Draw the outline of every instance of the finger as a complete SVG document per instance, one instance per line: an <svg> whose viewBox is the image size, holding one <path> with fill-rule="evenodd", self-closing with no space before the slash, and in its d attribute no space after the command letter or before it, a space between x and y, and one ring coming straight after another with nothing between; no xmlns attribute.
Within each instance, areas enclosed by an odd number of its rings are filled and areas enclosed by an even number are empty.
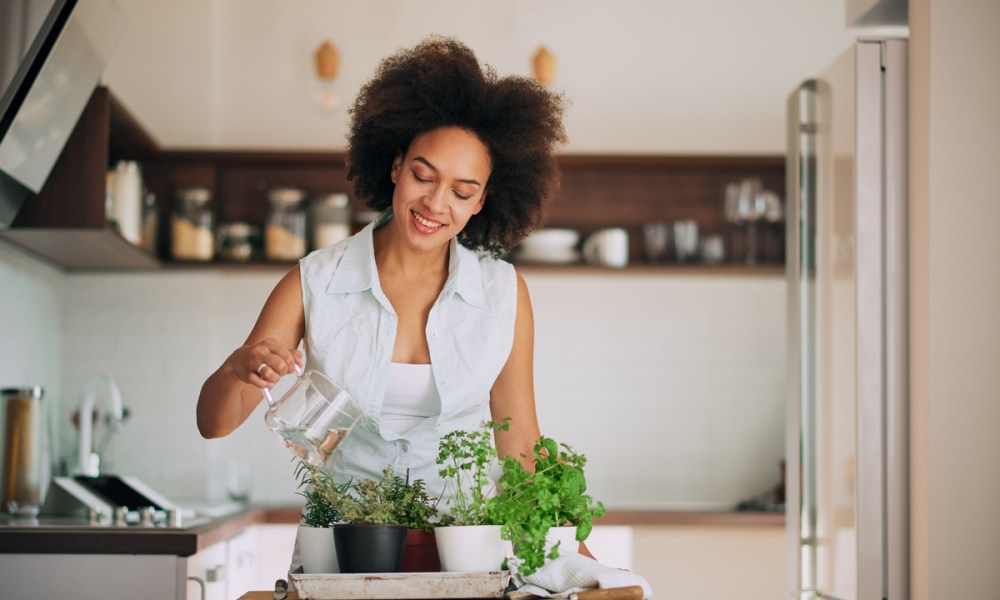
<svg viewBox="0 0 1000 600"><path fill-rule="evenodd" d="M268 357L267 362L262 362L258 367L254 374L263 380L267 382L269 386L273 385L279 382L282 377L287 374L284 362L275 360L275 357L272 355Z"/></svg>
<svg viewBox="0 0 1000 600"><path fill-rule="evenodd" d="M267 388L271 387L272 383L255 374L251 374L248 380L249 383L259 388Z"/></svg>

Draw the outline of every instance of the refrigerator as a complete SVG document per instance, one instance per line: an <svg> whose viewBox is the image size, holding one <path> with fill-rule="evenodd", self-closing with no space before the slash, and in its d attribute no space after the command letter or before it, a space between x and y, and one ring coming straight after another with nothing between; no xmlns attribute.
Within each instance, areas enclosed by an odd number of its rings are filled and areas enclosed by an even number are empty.
<svg viewBox="0 0 1000 600"><path fill-rule="evenodd" d="M908 440L907 191L907 41L877 39L857 41L819 76L804 82L788 97L787 220L788 357L789 379L786 430L788 599L889 600L908 599Z"/></svg>

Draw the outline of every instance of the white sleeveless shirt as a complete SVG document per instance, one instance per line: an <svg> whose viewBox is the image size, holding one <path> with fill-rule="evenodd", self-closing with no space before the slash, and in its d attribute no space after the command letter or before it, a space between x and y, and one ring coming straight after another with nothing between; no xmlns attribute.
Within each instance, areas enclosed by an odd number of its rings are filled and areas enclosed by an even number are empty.
<svg viewBox="0 0 1000 600"><path fill-rule="evenodd" d="M381 434L384 438L391 439L402 437L411 430L421 424L428 418L435 417L440 414L441 402L434 382L431 364L413 364L391 363L387 377L387 388L383 402L380 423Z"/></svg>
<svg viewBox="0 0 1000 600"><path fill-rule="evenodd" d="M337 480L352 478L378 478L389 463L400 476L410 470L410 480L424 479L431 494L439 497L445 489L435 461L440 438L450 431L476 429L487 415L491 389L512 349L517 300L517 277L511 264L468 249L452 240L449 252L448 278L428 317L426 336L431 358L430 367L440 404L437 414L430 414L406 433L388 430L381 423L398 316L380 287L373 246L373 230L391 218L388 212L354 236L329 247L313 252L299 262L305 315L305 352L307 368L318 369L343 385L362 407L363 417L335 453L328 466Z"/></svg>

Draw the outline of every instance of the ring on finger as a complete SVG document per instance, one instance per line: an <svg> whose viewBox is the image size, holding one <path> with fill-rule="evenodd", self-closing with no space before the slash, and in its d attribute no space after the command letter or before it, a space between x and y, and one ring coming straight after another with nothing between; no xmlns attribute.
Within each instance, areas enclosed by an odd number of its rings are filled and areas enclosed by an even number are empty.
<svg viewBox="0 0 1000 600"><path fill-rule="evenodd" d="M257 368L255 372L259 377L261 374L262 370L268 366L267 363L261 363L261 365Z"/></svg>

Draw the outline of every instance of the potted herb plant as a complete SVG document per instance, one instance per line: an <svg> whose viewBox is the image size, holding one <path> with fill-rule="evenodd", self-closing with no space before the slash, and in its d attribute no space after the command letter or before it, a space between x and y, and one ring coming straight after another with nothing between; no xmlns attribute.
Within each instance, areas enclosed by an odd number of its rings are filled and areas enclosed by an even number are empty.
<svg viewBox="0 0 1000 600"><path fill-rule="evenodd" d="M506 556L507 545L502 539L499 525L492 519L494 485L488 474L497 463L497 453L492 441L492 430L506 429L506 421L500 425L489 421L476 431L457 430L445 435L440 442L437 460L440 476L445 480L450 514L434 530L443 571L493 571L500 569Z"/></svg>
<svg viewBox="0 0 1000 600"><path fill-rule="evenodd" d="M435 498L428 497L422 480L411 482L395 474L391 466L387 466L383 471L381 479L361 479L352 484L350 494L342 496L336 507L343 521L334 528L334 535L341 572L350 573L379 572L398 572L402 567L409 529L426 529L430 527L430 520L436 515Z"/></svg>
<svg viewBox="0 0 1000 600"><path fill-rule="evenodd" d="M438 514L437 505L438 498L431 497L426 490L425 482L420 479L410 482L408 472L405 480L397 476L394 485L393 501L397 508L397 521L407 527L406 541L401 570L405 572L440 572L441 568L433 527Z"/></svg>
<svg viewBox="0 0 1000 600"><path fill-rule="evenodd" d="M592 530L593 518L605 514L604 504L587 495L584 471L587 457L576 452L567 444L558 444L553 439L542 436L533 448L534 472L528 471L517 457L504 457L501 462L502 472L498 484L500 491L491 508L493 519L502 525L502 536L515 544L515 554L521 562L519 567L523 575L530 575L543 565L545 560L558 557L560 549L575 551L574 542L586 540ZM556 528L575 528L575 534L558 541Z"/></svg>
<svg viewBox="0 0 1000 600"><path fill-rule="evenodd" d="M337 484L329 473L301 460L296 469L296 477L299 481L300 495L306 499L301 522L298 528L298 540L300 559L305 573L339 573L333 530L333 524L341 519L337 506L349 488L349 484Z"/></svg>

